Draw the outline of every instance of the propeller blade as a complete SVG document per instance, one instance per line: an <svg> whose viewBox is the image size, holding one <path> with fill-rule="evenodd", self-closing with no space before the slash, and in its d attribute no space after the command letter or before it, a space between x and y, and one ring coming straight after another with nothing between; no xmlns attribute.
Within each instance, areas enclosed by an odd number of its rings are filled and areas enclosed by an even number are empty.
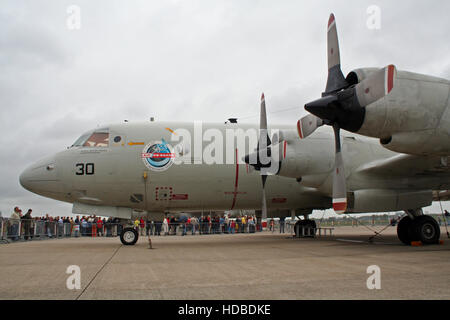
<svg viewBox="0 0 450 320"><path fill-rule="evenodd" d="M266 111L265 98L264 93L262 93L261 100L260 123L260 133L258 145L260 159L261 163L266 164L271 162L266 160L268 159L264 159L268 156L267 148L271 143L267 130L267 116ZM265 191L265 185L267 178L267 174L261 174L262 182L262 219L267 219L267 207Z"/></svg>
<svg viewBox="0 0 450 320"><path fill-rule="evenodd" d="M267 116L266 112L265 97L263 92L261 98L260 120L260 131L259 138L258 142L261 149L264 149L271 144L270 137L269 139L267 128Z"/></svg>
<svg viewBox="0 0 450 320"><path fill-rule="evenodd" d="M356 95L359 105L363 107L375 102L390 93L394 87L396 75L397 71L395 65L390 65L378 71L371 74L366 78L355 86Z"/></svg>
<svg viewBox="0 0 450 320"><path fill-rule="evenodd" d="M335 168L333 176L333 188L332 192L333 202L333 208L336 213L344 213L347 208L347 198L346 181L344 165L341 149L340 134L340 128L337 124L333 125L335 140Z"/></svg>
<svg viewBox="0 0 450 320"><path fill-rule="evenodd" d="M261 97L261 101L260 118L260 130L267 130L267 119L265 102L265 98L264 93L262 93Z"/></svg>
<svg viewBox="0 0 450 320"><path fill-rule="evenodd" d="M267 124L267 116L266 112L265 97L263 92L261 98L260 121L259 136L258 140L258 144L257 148L259 157L259 164L266 165L270 164L270 154L268 154L269 148L267 147L271 145L270 139L268 135Z"/></svg>
<svg viewBox="0 0 450 320"><path fill-rule="evenodd" d="M323 95L326 95L344 88L348 86L348 84L343 74L341 69L340 54L338 37L335 18L334 14L331 14L328 22L327 43L328 69L328 76L327 83L325 91Z"/></svg>
<svg viewBox="0 0 450 320"><path fill-rule="evenodd" d="M319 118L312 114L310 114L306 116L297 121L297 129L300 139L303 139L307 137L313 133L316 129L324 124L323 120Z"/></svg>
<svg viewBox="0 0 450 320"><path fill-rule="evenodd" d="M267 206L265 190L265 184L267 179L267 175L263 175L261 176L262 180L262 219L267 219Z"/></svg>

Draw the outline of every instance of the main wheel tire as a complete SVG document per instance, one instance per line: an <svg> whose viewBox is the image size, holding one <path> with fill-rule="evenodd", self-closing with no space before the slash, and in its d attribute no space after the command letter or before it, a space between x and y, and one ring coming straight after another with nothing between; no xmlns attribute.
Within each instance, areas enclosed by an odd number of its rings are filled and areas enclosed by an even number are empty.
<svg viewBox="0 0 450 320"><path fill-rule="evenodd" d="M439 243L440 235L440 228L437 222L433 217L427 215L423 215L414 219L411 226L411 233L414 238L412 241L420 241L426 245Z"/></svg>
<svg viewBox="0 0 450 320"><path fill-rule="evenodd" d="M313 238L315 237L316 229L316 222L313 220L306 220L306 225L305 225L307 232L307 236L305 237L309 237Z"/></svg>
<svg viewBox="0 0 450 320"><path fill-rule="evenodd" d="M134 245L137 241L139 236L137 231L133 228L124 228L120 236L120 238L121 242L125 245Z"/></svg>
<svg viewBox="0 0 450 320"><path fill-rule="evenodd" d="M304 223L305 220L299 220L295 223L294 228L295 236L296 238L300 237L301 233L301 228L303 227Z"/></svg>
<svg viewBox="0 0 450 320"><path fill-rule="evenodd" d="M397 226L397 234L400 241L407 245L411 245L410 231L412 223L413 220L408 216L404 216L399 222Z"/></svg>
<svg viewBox="0 0 450 320"><path fill-rule="evenodd" d="M305 228L304 235L303 237L315 237L315 232L314 230L313 234L308 234L309 230L311 229L315 229L316 227L316 223L314 220L308 220L310 219L305 220L298 220L294 226L295 235L296 237L300 237L302 233L301 230L301 228Z"/></svg>

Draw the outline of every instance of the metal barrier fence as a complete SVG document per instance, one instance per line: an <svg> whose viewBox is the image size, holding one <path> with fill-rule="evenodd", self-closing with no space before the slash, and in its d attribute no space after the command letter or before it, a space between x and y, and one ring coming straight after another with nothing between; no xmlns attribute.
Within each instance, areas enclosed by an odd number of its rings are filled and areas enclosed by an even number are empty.
<svg viewBox="0 0 450 320"><path fill-rule="evenodd" d="M97 236L104 236L109 237L118 236L123 228L121 224L111 223L106 223L99 229L95 223L61 223L57 221L49 221L33 219L29 220L24 219L16 220L1 218L0 221L0 240L4 242L23 240L32 240L57 238Z"/></svg>
<svg viewBox="0 0 450 320"><path fill-rule="evenodd" d="M350 226L354 227L363 226L385 226L389 224L396 226L399 221L397 217L377 216L367 217L369 216L361 217L352 216L348 216L342 219L325 219L320 221L316 220L317 224L326 227L331 227ZM443 216L440 214L428 214L431 216L437 221L440 226L450 225L450 218Z"/></svg>
<svg viewBox="0 0 450 320"><path fill-rule="evenodd" d="M26 220L22 219L16 220L5 218L0 218L0 241L7 242L21 240L31 240L57 238L78 237L118 237L125 226L134 226L133 220L126 224L106 222L99 228L95 222L67 223L62 223L55 220L51 221L38 219ZM205 223L201 222L193 224L192 223L180 222L166 224L160 221L146 222L143 228L140 223L136 228L140 236L191 235L224 234L253 233L262 231L262 227L260 223L236 223L233 219L226 223L222 223L214 221ZM271 224L270 218L265 225L263 230L274 233L279 233L294 234L294 228L295 222L291 221L283 223L277 221ZM360 226L368 221L360 222L356 220L334 221L316 221L318 228L345 226ZM374 225L384 225L389 221L385 219L375 219Z"/></svg>
<svg viewBox="0 0 450 320"><path fill-rule="evenodd" d="M188 223L182 222L167 224L160 222L153 222L152 224L148 225L144 228L140 228L141 235L147 235L147 234L160 236L161 235L179 235L183 236L188 235L196 235L219 234L255 233L261 231L261 227L260 224L248 224L250 223L241 224L229 222L230 223L210 222Z"/></svg>
<svg viewBox="0 0 450 320"><path fill-rule="evenodd" d="M28 220L24 219L16 220L5 218L0 218L0 241L6 242L22 240L37 240L57 238L80 237L115 237L120 235L124 227L135 225L132 221L126 224L107 222L99 226L94 222L68 223L62 223L55 220L51 221L38 219L34 219ZM219 223L213 222L193 224L182 222L168 224L153 221L150 223L140 224L135 227L140 236L145 236L196 235L252 233L261 231L261 225L257 224Z"/></svg>
<svg viewBox="0 0 450 320"><path fill-rule="evenodd" d="M313 237L319 236L317 237L327 236L327 232L331 237L333 234L334 228L326 227L316 227L298 226L296 232L292 232L292 236L298 238L304 238Z"/></svg>
<svg viewBox="0 0 450 320"><path fill-rule="evenodd" d="M124 227L135 225L131 220L128 224L121 224L109 222L103 223L100 229L95 222L67 223L61 223L57 221L49 221L37 219L27 220L11 220L7 218L0 218L0 240L5 241L30 240L36 240L57 238L80 237L114 237L119 236ZM142 228L141 224L135 228L138 232L140 236L163 236L178 235L182 236L189 235L234 234L247 233L255 233L264 230L270 232L292 234L294 233L294 223L276 223L271 226L269 222L263 229L260 223L255 224L250 223L240 224L230 220L228 223L212 222L203 223L203 222L193 224L189 223L181 222L166 224L160 221L152 221L149 225L147 221Z"/></svg>

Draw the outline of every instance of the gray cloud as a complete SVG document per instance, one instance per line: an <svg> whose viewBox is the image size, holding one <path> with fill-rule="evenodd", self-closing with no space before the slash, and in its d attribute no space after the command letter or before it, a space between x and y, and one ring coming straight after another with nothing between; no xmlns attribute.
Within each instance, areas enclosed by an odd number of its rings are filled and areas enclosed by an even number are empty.
<svg viewBox="0 0 450 320"><path fill-rule="evenodd" d="M70 144L83 132L99 125L115 122L143 120L153 116L158 120L197 120L222 122L230 116L243 117L246 122L257 122L260 93L265 91L270 122L291 123L305 113L302 107L304 103L319 96L325 86L326 76L326 25L330 11L336 14L341 44L341 54L344 72L363 66L382 66L393 63L402 69L450 77L449 45L446 34L450 25L447 14L450 10L449 1L435 1L431 4L421 1L376 1L382 11L381 29L374 31L366 28L366 10L372 1L235 1L118 1L114 0L92 1L28 1L4 0L0 9L0 143L2 150L0 157L0 210L7 214L15 204L32 207L39 211L70 212L70 206L36 196L22 189L18 182L19 173L36 159L61 150ZM66 28L67 8L71 3L81 7L81 30L72 32Z"/></svg>

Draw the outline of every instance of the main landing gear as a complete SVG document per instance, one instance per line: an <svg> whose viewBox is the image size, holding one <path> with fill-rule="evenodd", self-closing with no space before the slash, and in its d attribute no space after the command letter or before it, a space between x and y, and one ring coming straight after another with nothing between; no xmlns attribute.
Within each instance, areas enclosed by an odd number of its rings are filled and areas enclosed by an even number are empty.
<svg viewBox="0 0 450 320"><path fill-rule="evenodd" d="M315 237L316 229L316 223L314 220L310 220L306 218L303 220L299 220L295 223L294 227L295 237Z"/></svg>
<svg viewBox="0 0 450 320"><path fill-rule="evenodd" d="M411 245L411 242L419 241L423 244L438 244L440 237L440 228L438 224L434 218L430 216L423 214L422 209L416 209L414 210L406 210L407 215L402 218L398 224L397 229L397 234L400 241L407 245Z"/></svg>
<svg viewBox="0 0 450 320"><path fill-rule="evenodd" d="M125 228L124 228L120 236L120 241L121 239L122 244L127 245L135 245L139 237L139 235L137 231L133 228L129 227Z"/></svg>

